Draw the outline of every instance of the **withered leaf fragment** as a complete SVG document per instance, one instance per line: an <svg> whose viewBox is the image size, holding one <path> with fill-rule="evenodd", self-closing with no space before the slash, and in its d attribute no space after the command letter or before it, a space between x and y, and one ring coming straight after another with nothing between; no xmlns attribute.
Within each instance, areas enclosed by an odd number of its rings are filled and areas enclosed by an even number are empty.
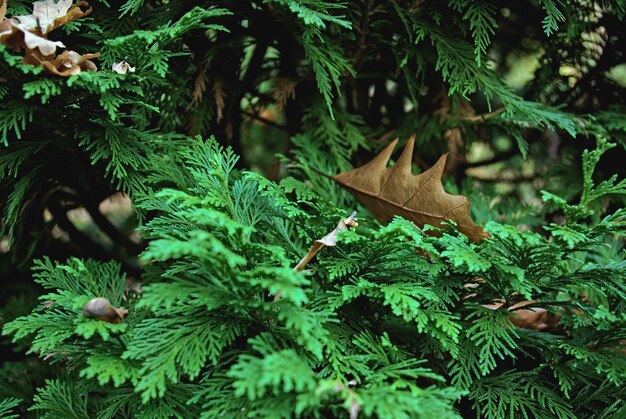
<svg viewBox="0 0 626 419"><path fill-rule="evenodd" d="M29 15L15 16L14 18L18 20L20 28L40 35L44 35L72 21L90 14L92 10L86 1L80 1L73 5L73 0L59 0L57 4L54 0L46 0L44 1L37 1L33 3L33 13ZM84 11L80 8L82 7L88 8Z"/></svg>
<svg viewBox="0 0 626 419"><path fill-rule="evenodd" d="M355 218L356 214L355 210L348 218L340 220L336 228L320 239L315 240L313 247L309 251L299 262L294 269L296 271L301 271L316 254L325 246L336 246L338 232L346 230L350 227L357 227L358 225Z"/></svg>
<svg viewBox="0 0 626 419"><path fill-rule="evenodd" d="M353 211L351 215L348 218L340 220L336 228L320 239L315 240L314 244L304 257L302 258L294 268L294 272L302 271L307 264L311 261L320 250L326 246L336 246L337 242L337 234L341 231L346 230L350 227L354 228L358 226L356 219L356 211ZM278 301L283 293L279 290L274 297L274 301Z"/></svg>
<svg viewBox="0 0 626 419"><path fill-rule="evenodd" d="M112 71L113 71L119 74L134 73L136 69L137 68L133 67L128 63L124 60L121 61L116 63L113 63L112 67Z"/></svg>
<svg viewBox="0 0 626 419"><path fill-rule="evenodd" d="M396 139L371 161L360 167L339 174L331 177L338 183L350 191L382 224L390 221L395 215L399 215L411 221L419 227L426 225L438 226L446 220L455 221L458 229L472 240L479 241L490 236L481 227L474 224L470 217L470 200L465 196L448 194L444 189L441 180L447 157L447 153L441 156L434 166L419 175L412 175L411 170L412 158L414 146L414 137L410 137L400 157L394 166L388 168L387 164L399 139Z"/></svg>
<svg viewBox="0 0 626 419"><path fill-rule="evenodd" d="M99 57L101 53L87 54L82 55L74 51L64 51L63 53L49 60L44 60L40 63L45 67L47 71L53 74L66 77L79 73L83 70L92 71L96 71L97 69L96 65L90 60Z"/></svg>
<svg viewBox="0 0 626 419"><path fill-rule="evenodd" d="M79 73L83 70L96 71L97 67L90 59L98 57L100 53L81 55L74 51L65 51L57 56L57 48L66 48L62 42L47 40L47 34L55 29L76 19L90 14L92 10L86 1L80 1L73 5L73 0L50 0L33 2L33 13L29 15L15 16L9 19L5 18L7 0L0 0L0 44L7 45L18 51L25 50L23 63L34 65L41 65L50 73L66 77Z"/></svg>
<svg viewBox="0 0 626 419"><path fill-rule="evenodd" d="M0 0L0 22L2 22L5 18L7 6L7 0Z"/></svg>
<svg viewBox="0 0 626 419"><path fill-rule="evenodd" d="M512 324L520 328L536 330L544 330L552 328L559 323L559 316L553 315L543 308L534 306L536 302L535 300L519 302L507 308L513 313L509 317ZM500 308L504 305L504 301L497 301L491 304L482 305L492 310L496 310ZM532 306L529 308L523 308L527 306Z"/></svg>

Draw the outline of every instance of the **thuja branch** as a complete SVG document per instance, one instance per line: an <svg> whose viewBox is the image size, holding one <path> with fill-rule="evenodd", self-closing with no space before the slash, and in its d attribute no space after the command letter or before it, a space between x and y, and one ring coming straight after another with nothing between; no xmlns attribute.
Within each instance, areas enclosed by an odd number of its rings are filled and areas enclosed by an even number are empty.
<svg viewBox="0 0 626 419"><path fill-rule="evenodd" d="M496 110L495 111L484 114L472 116L467 116L459 117L458 119L463 121L475 123L478 122L484 122L484 121L500 114L504 112L505 110L504 108L500 108Z"/></svg>

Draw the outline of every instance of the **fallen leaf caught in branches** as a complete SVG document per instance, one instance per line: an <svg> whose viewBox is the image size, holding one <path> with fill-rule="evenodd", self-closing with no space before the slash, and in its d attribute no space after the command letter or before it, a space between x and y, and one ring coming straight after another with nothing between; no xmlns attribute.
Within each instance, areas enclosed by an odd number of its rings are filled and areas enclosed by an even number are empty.
<svg viewBox="0 0 626 419"><path fill-rule="evenodd" d="M81 55L73 51L65 51L51 60L42 60L40 62L49 73L65 77L79 73L84 70L89 71L96 71L97 69L96 65L90 59L99 57L99 53Z"/></svg>
<svg viewBox="0 0 626 419"><path fill-rule="evenodd" d="M57 48L67 48L61 41L51 41L46 38L48 33L72 21L90 14L92 10L86 1L80 1L73 5L73 0L61 0L57 3L53 0L38 1L33 3L33 13L29 15L15 16L9 19L5 18L7 4L8 0L0 0L0 44L9 46L18 51L25 50L23 63L44 67L48 73L66 77L79 73L84 70L91 71L97 71L96 65L90 60L99 56L99 53L87 54L82 55L74 51L65 51L57 56Z"/></svg>
<svg viewBox="0 0 626 419"><path fill-rule="evenodd" d="M458 229L472 240L479 241L490 236L471 221L469 210L470 202L467 197L460 195L451 195L445 192L441 179L445 165L447 153L440 157L433 167L418 175L412 175L411 170L414 142L414 137L411 137L396 164L388 169L387 164L398 141L398 138L390 144L370 162L362 166L331 177L338 183L350 191L382 223L388 222L396 215L400 215L421 227L425 225L440 226L443 221L455 221Z"/></svg>
<svg viewBox="0 0 626 419"><path fill-rule="evenodd" d="M559 317L550 313L545 309L541 307L537 307L533 306L529 308L524 308L522 307L533 305L537 302L533 300L523 301L510 306L507 309L513 313L508 317L514 325L521 328L536 330L544 330L552 328L557 325L559 321ZM498 309L504 306L504 302L499 301L491 304L485 304L484 307L494 310Z"/></svg>

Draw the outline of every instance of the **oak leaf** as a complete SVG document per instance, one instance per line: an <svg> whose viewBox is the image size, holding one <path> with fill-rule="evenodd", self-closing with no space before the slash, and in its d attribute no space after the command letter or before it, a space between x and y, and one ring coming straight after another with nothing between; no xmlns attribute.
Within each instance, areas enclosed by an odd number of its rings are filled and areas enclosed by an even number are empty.
<svg viewBox="0 0 626 419"><path fill-rule="evenodd" d="M390 144L370 162L360 167L339 174L331 177L338 183L350 191L382 224L390 221L395 215L399 215L411 221L419 227L426 225L439 226L445 221L454 221L460 231L473 240L478 241L489 236L482 228L474 224L469 213L470 202L467 197L460 195L452 195L445 192L441 179L448 153L441 156L434 166L419 175L412 175L411 168L415 137L411 137L396 164L388 169L387 164L398 141L398 138Z"/></svg>

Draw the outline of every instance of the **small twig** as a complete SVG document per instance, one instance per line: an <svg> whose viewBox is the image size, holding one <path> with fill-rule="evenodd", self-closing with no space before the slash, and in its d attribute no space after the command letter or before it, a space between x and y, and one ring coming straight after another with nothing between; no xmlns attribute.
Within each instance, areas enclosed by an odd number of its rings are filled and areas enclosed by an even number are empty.
<svg viewBox="0 0 626 419"><path fill-rule="evenodd" d="M507 178L505 177L484 177L473 175L468 175L479 181L488 182L499 183L503 182L508 183L515 183L530 182L541 177L540 175L535 174L528 176L519 176Z"/></svg>
<svg viewBox="0 0 626 419"><path fill-rule="evenodd" d="M349 385L356 385L356 380L352 380L348 382L348 386L340 381L338 381L335 387L335 391L338 392L342 391L346 392L350 400L349 415L350 419L358 419L358 414L360 410L360 406L356 399L355 393L349 387Z"/></svg>
<svg viewBox="0 0 626 419"><path fill-rule="evenodd" d="M95 204L90 203L85 205L85 208L98 228L108 236L114 242L124 247L129 251L136 254L140 253L143 249L142 245L134 242L128 236L117 229L99 210Z"/></svg>
<svg viewBox="0 0 626 419"><path fill-rule="evenodd" d="M462 169L467 169L476 167L485 166L500 162L508 159L517 155L519 151L514 148L512 149L497 155L491 158L479 161L473 162L467 162L461 165Z"/></svg>
<svg viewBox="0 0 626 419"><path fill-rule="evenodd" d="M471 116L458 117L457 119L463 121L476 123L477 122L483 122L487 119L491 118L500 114L504 112L505 110L504 108L501 108L489 113L479 115Z"/></svg>
<svg viewBox="0 0 626 419"><path fill-rule="evenodd" d="M358 225L355 218L357 213L354 210L349 217L340 221L335 229L321 239L315 240L314 244L309 251L298 263L294 268L294 272L300 272L320 250L326 246L336 246L337 234L340 231L346 230L350 227L355 227ZM278 301L281 297L282 292L279 290L274 297L274 301Z"/></svg>
<svg viewBox="0 0 626 419"><path fill-rule="evenodd" d="M279 124L275 122L262 117L258 114L242 110L241 113L253 119L258 120L258 121L277 128L283 130L287 130L287 127L283 125Z"/></svg>

